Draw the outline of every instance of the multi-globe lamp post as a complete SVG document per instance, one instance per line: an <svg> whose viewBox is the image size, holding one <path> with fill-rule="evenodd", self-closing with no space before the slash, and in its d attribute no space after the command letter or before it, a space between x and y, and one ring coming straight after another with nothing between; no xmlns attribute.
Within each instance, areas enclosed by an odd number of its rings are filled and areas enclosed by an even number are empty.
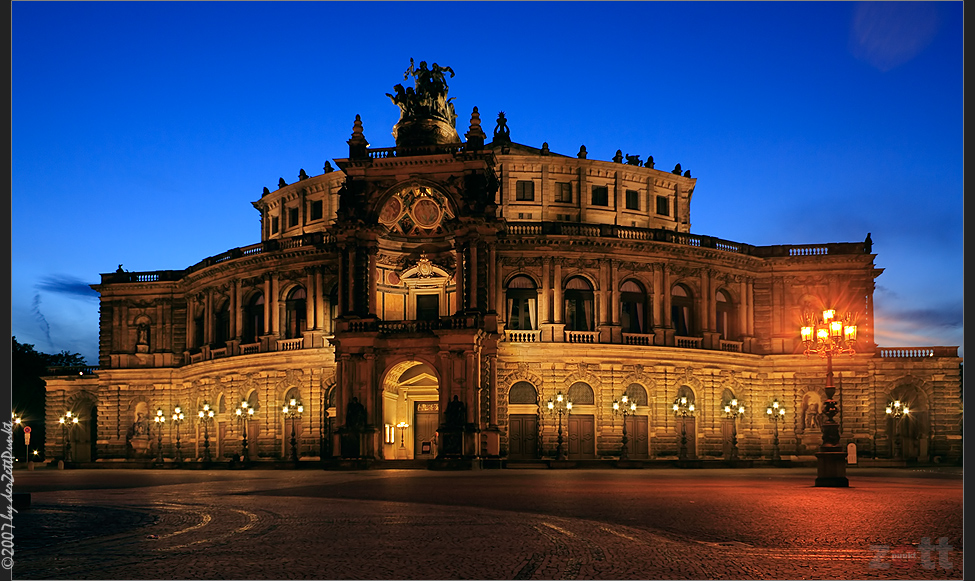
<svg viewBox="0 0 975 581"><path fill-rule="evenodd" d="M180 406L175 406L172 418L176 432L176 444L175 463L182 463L181 443L180 436L180 426L185 418L185 416Z"/></svg>
<svg viewBox="0 0 975 581"><path fill-rule="evenodd" d="M241 459L243 463L249 462L249 456L247 434L247 423L254 413L254 408L246 401L242 401L239 407L235 410L235 414L242 425L242 452Z"/></svg>
<svg viewBox="0 0 975 581"><path fill-rule="evenodd" d="M154 423L156 424L157 438L157 462L161 464L164 462L162 446L162 436L165 419L164 411L160 408L158 408L154 417Z"/></svg>
<svg viewBox="0 0 975 581"><path fill-rule="evenodd" d="M823 405L823 412L826 418L822 423L822 445L817 455L817 475L815 487L848 487L849 483L846 474L846 454L840 445L839 423L833 418L839 413L838 404L834 399L835 389L833 383L832 356L848 352L851 356L855 353L857 328L849 314L846 318L837 317L834 309L823 310L821 320L811 320L799 328L807 357L812 353L817 353L827 361L825 394L827 398Z"/></svg>
<svg viewBox="0 0 975 581"><path fill-rule="evenodd" d="M635 401L630 401L627 395L623 394L620 401L613 400L613 411L614 415L622 415L623 419L622 434L620 456L620 460L628 460L628 440L626 428L626 416L636 412L637 406Z"/></svg>
<svg viewBox="0 0 975 581"><path fill-rule="evenodd" d="M773 421L773 442L772 461L778 461L781 459L779 447L778 428L778 423L780 420L784 420L785 413L785 409L777 400L773 400L766 409L766 413L770 421Z"/></svg>
<svg viewBox="0 0 975 581"><path fill-rule="evenodd" d="M909 407L899 400L895 400L888 403L885 410L887 416L892 418L895 436L895 458L899 459L903 457L902 439L902 419L910 413Z"/></svg>
<svg viewBox="0 0 975 581"><path fill-rule="evenodd" d="M204 428L204 462L211 462L211 456L209 448L209 424L213 422L214 416L215 414L209 403L204 402L201 410L198 411L198 416Z"/></svg>
<svg viewBox="0 0 975 581"><path fill-rule="evenodd" d="M299 460L297 449L296 428L296 424L303 412L303 405L295 398L290 398L289 403L283 406L282 411L286 419L290 421L291 425L291 437L290 441L291 447L291 458L297 467Z"/></svg>
<svg viewBox="0 0 975 581"><path fill-rule="evenodd" d="M572 402L559 391L554 400L550 398L547 403L547 408L551 415L557 415L558 419L557 445L556 456L558 460L565 460L568 456L564 453L563 446L563 440L562 417L570 412L572 408Z"/></svg>
<svg viewBox="0 0 975 581"><path fill-rule="evenodd" d="M681 434L679 456L679 460L687 460L687 454L686 418L693 417L695 409L694 404L690 402L686 396L681 396L674 401L673 408L675 418L680 418L681 422Z"/></svg>
<svg viewBox="0 0 975 581"><path fill-rule="evenodd" d="M735 398L733 398L725 404L724 411L727 417L731 420L731 430L732 428L731 441L730 460L737 461L739 457L736 422L738 417L744 414L746 408Z"/></svg>
<svg viewBox="0 0 975 581"><path fill-rule="evenodd" d="M71 447L70 437L68 437L68 430L73 426L78 424L81 419L71 411L69 410L59 418L59 423L62 427L62 448L64 451L64 462L66 463L70 461Z"/></svg>

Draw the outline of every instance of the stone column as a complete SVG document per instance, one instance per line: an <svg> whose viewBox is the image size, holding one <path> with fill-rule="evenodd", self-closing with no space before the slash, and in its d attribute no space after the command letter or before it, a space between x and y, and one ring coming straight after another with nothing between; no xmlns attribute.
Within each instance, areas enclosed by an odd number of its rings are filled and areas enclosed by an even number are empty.
<svg viewBox="0 0 975 581"><path fill-rule="evenodd" d="M312 330L316 329L316 317L317 295L318 295L313 267L306 268L306 323L308 330ZM313 347L313 345L307 345L307 347Z"/></svg>
<svg viewBox="0 0 975 581"><path fill-rule="evenodd" d="M553 321L556 323L562 323L563 312L562 297L562 287L561 260L557 258L554 262L553 302L552 306L553 312Z"/></svg>
<svg viewBox="0 0 975 581"><path fill-rule="evenodd" d="M468 250L470 259L468 265L470 271L469 274L470 288L467 289L469 296L469 304L472 309L480 310L482 306L479 304L477 295L478 291L478 245L476 240L472 240L468 245Z"/></svg>
<svg viewBox="0 0 975 581"><path fill-rule="evenodd" d="M551 257L545 257L542 262L541 279L541 292L538 298L538 323L547 323L551 322L551 285L550 281L551 275Z"/></svg>
<svg viewBox="0 0 975 581"><path fill-rule="evenodd" d="M455 275L455 284L457 300L457 312L460 313L465 310L466 301L464 281L465 273L464 257L465 255L463 242L455 241L456 264Z"/></svg>
<svg viewBox="0 0 975 581"><path fill-rule="evenodd" d="M234 279L232 282L230 320L231 329L229 334L231 339L239 341L241 332L243 328L242 288L240 279Z"/></svg>
<svg viewBox="0 0 975 581"><path fill-rule="evenodd" d="M378 267L377 260L378 248L375 241L371 241L367 249L368 257L368 286L367 295L368 303L366 306L365 313L372 316L377 316L379 312L378 305Z"/></svg>

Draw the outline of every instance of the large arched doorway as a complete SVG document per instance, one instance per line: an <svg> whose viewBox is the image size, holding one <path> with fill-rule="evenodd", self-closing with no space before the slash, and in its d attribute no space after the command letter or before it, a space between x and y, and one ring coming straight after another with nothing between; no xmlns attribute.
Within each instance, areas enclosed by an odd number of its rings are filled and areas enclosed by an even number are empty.
<svg viewBox="0 0 975 581"><path fill-rule="evenodd" d="M628 456L633 459L649 459L649 438L648 397L646 389L638 383L631 383L625 391L628 401L636 403L637 407L636 411L627 415L625 419L628 439Z"/></svg>
<svg viewBox="0 0 975 581"><path fill-rule="evenodd" d="M511 386L508 393L508 458L513 460L539 459L539 411L537 390L532 384L526 381L519 381Z"/></svg>
<svg viewBox="0 0 975 581"><path fill-rule="evenodd" d="M573 407L567 417L568 431L568 459L592 459L596 458L595 449L595 399L592 387L583 382L575 382L569 389L567 394L568 400L572 402Z"/></svg>
<svg viewBox="0 0 975 581"><path fill-rule="evenodd" d="M398 363L389 369L383 383L383 434L382 457L387 460L430 459L435 457L437 444L436 439L440 420L438 375L431 365L422 361L412 360Z"/></svg>
<svg viewBox="0 0 975 581"><path fill-rule="evenodd" d="M891 458L901 459L911 461L927 461L930 455L929 448L930 424L927 400L923 393L911 384L902 384L892 390L889 396L889 401L898 401L910 411L898 419L886 414L886 422L885 426L888 437L888 453Z"/></svg>
<svg viewBox="0 0 975 581"><path fill-rule="evenodd" d="M76 462L94 462L97 457L97 405L92 396L85 394L73 404L73 414L79 418L78 424L67 426L67 436L70 442L70 456L69 461Z"/></svg>

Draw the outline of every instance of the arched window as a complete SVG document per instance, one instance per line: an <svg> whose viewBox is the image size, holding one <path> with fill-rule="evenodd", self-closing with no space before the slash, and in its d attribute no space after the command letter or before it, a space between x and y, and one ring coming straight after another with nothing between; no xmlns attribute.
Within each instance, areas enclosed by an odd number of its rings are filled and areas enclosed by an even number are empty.
<svg viewBox="0 0 975 581"><path fill-rule="evenodd" d="M590 331L595 329L593 315L594 295L592 286L584 277L572 277L567 283L564 298L564 305L565 329L571 331Z"/></svg>
<svg viewBox="0 0 975 581"><path fill-rule="evenodd" d="M242 342L246 344L259 342L261 336L265 334L264 327L264 315L265 301L262 293L255 293L250 299L244 309L244 327L242 335Z"/></svg>
<svg viewBox="0 0 975 581"><path fill-rule="evenodd" d="M567 395L569 401L574 405L590 405L594 404L594 393L591 387L587 384L583 382L575 382L569 389Z"/></svg>
<svg viewBox="0 0 975 581"><path fill-rule="evenodd" d="M620 324L624 333L635 333L640 334L649 332L650 326L646 316L646 294L643 287L638 282L631 280L626 280L621 287L620 302Z"/></svg>
<svg viewBox="0 0 975 581"><path fill-rule="evenodd" d="M286 339L300 338L307 327L306 293L304 288L298 286L290 291L285 302L286 315L285 334Z"/></svg>
<svg viewBox="0 0 975 581"><path fill-rule="evenodd" d="M728 293L723 290L718 290L716 294L716 330L719 334L721 339L728 340L732 340L737 336L736 327L736 318L737 310Z"/></svg>
<svg viewBox="0 0 975 581"><path fill-rule="evenodd" d="M508 400L509 404L537 404L537 392L535 388L531 383L524 381L519 381L512 386L509 391Z"/></svg>
<svg viewBox="0 0 975 581"><path fill-rule="evenodd" d="M681 284L676 284L672 290L672 299L671 310L672 324L675 330L676 336L691 336L695 329L693 296L688 288Z"/></svg>
<svg viewBox="0 0 975 581"><path fill-rule="evenodd" d="M205 308L201 306L197 311L193 321L192 340L192 347L199 347L203 345L205 341L205 317L206 313Z"/></svg>
<svg viewBox="0 0 975 581"><path fill-rule="evenodd" d="M648 406L648 398L646 390L642 385L635 383L629 385L625 391L625 394L629 401L635 402L639 406Z"/></svg>
<svg viewBox="0 0 975 581"><path fill-rule="evenodd" d="M217 309L215 314L214 343L218 345L225 344L230 338L230 321L229 300L223 302Z"/></svg>
<svg viewBox="0 0 975 581"><path fill-rule="evenodd" d="M533 280L526 276L516 276L508 283L506 291L507 309L507 328L513 330L533 330L537 328L537 289Z"/></svg>

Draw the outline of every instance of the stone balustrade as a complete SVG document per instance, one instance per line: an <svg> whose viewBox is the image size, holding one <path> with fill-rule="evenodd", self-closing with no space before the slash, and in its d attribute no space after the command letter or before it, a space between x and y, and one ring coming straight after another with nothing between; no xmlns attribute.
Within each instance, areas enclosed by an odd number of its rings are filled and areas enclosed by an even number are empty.
<svg viewBox="0 0 975 581"><path fill-rule="evenodd" d="M599 331L576 331L564 330L565 343L577 343L592 344L599 343Z"/></svg>

